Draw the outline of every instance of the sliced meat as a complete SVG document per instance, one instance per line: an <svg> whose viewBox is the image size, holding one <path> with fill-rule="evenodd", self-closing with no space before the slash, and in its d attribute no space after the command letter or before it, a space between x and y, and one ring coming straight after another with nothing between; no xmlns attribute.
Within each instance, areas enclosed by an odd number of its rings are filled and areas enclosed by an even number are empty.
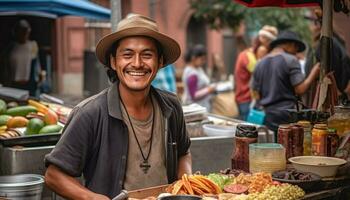
<svg viewBox="0 0 350 200"><path fill-rule="evenodd" d="M231 184L224 187L224 189L225 192L236 194L240 194L244 193L248 191L248 187L244 185L240 184Z"/></svg>

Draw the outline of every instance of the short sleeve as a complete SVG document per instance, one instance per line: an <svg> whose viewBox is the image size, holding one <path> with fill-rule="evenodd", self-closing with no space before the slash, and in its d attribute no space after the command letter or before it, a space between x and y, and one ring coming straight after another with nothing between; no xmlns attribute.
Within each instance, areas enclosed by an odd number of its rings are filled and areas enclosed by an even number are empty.
<svg viewBox="0 0 350 200"><path fill-rule="evenodd" d="M290 81L293 87L303 82L304 78L305 78L301 71L301 67L299 61L294 57L290 57L287 62L288 67L289 71L289 75Z"/></svg>
<svg viewBox="0 0 350 200"><path fill-rule="evenodd" d="M83 169L87 159L88 152L89 138L93 129L91 121L87 113L83 113L79 108L75 108L70 116L68 121L63 131L61 138L55 147L50 154L46 155L45 160L45 166L47 167L52 164L59 168L66 173L71 176L76 177L81 176Z"/></svg>
<svg viewBox="0 0 350 200"><path fill-rule="evenodd" d="M186 129L186 124L185 122L182 108L178 100L177 106L179 110L178 118L179 122L178 120L179 127L180 126L177 140L178 146L178 157L184 156L185 155L189 153L189 149L191 144L190 138Z"/></svg>

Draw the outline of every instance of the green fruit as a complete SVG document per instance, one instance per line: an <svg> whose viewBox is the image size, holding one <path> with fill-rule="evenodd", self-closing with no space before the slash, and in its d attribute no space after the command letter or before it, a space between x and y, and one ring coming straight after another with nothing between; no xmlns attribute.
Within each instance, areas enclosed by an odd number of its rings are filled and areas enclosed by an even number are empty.
<svg viewBox="0 0 350 200"><path fill-rule="evenodd" d="M5 113L7 109L7 105L5 101L1 99L0 100L0 114L1 114Z"/></svg>
<svg viewBox="0 0 350 200"><path fill-rule="evenodd" d="M31 118L33 119L30 119L27 125L26 134L27 135L38 134L41 129L45 126L45 124L41 119L35 118Z"/></svg>
<svg viewBox="0 0 350 200"><path fill-rule="evenodd" d="M0 115L0 126L6 125L8 120L12 118L12 116L8 115Z"/></svg>
<svg viewBox="0 0 350 200"><path fill-rule="evenodd" d="M39 134L54 133L56 133L60 132L63 127L59 125L46 125L48 126L44 126L39 132Z"/></svg>
<svg viewBox="0 0 350 200"><path fill-rule="evenodd" d="M32 112L37 113L37 109L33 106L32 106L26 105L28 106L20 106L8 109L6 113L7 114L13 116L21 116L25 117L28 114Z"/></svg>

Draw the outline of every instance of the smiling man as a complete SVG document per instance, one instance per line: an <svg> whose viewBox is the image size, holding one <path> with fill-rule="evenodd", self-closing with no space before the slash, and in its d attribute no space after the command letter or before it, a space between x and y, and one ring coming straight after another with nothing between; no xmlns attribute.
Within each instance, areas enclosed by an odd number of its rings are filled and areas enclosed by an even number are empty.
<svg viewBox="0 0 350 200"><path fill-rule="evenodd" d="M187 134L181 105L174 94L152 88L151 83L159 69L176 61L180 54L179 44L171 38L159 32L156 23L150 19L140 15L134 15L119 22L116 32L110 34L101 39L96 48L96 54L100 62L106 66L109 79L113 84L99 94L85 100L75 107L64 129L62 138L51 153L45 157L45 162L48 167L45 176L47 185L58 194L69 199L109 199L119 194L122 189L131 190L170 183L181 177L184 173L191 174L191 157L189 152L190 140ZM81 185L75 178L83 175L85 180L85 186Z"/></svg>

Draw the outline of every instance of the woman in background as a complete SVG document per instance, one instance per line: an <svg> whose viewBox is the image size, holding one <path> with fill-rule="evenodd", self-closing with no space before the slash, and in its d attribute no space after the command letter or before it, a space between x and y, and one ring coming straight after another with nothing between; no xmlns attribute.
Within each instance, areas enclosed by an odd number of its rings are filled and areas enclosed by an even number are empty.
<svg viewBox="0 0 350 200"><path fill-rule="evenodd" d="M198 44L193 47L186 53L185 58L186 66L183 73L182 79L184 86L183 104L187 104L196 103L207 108L208 111L211 111L211 101L212 95L215 91L215 85L210 84L210 80L204 71L203 68L206 62L206 48L202 45Z"/></svg>

